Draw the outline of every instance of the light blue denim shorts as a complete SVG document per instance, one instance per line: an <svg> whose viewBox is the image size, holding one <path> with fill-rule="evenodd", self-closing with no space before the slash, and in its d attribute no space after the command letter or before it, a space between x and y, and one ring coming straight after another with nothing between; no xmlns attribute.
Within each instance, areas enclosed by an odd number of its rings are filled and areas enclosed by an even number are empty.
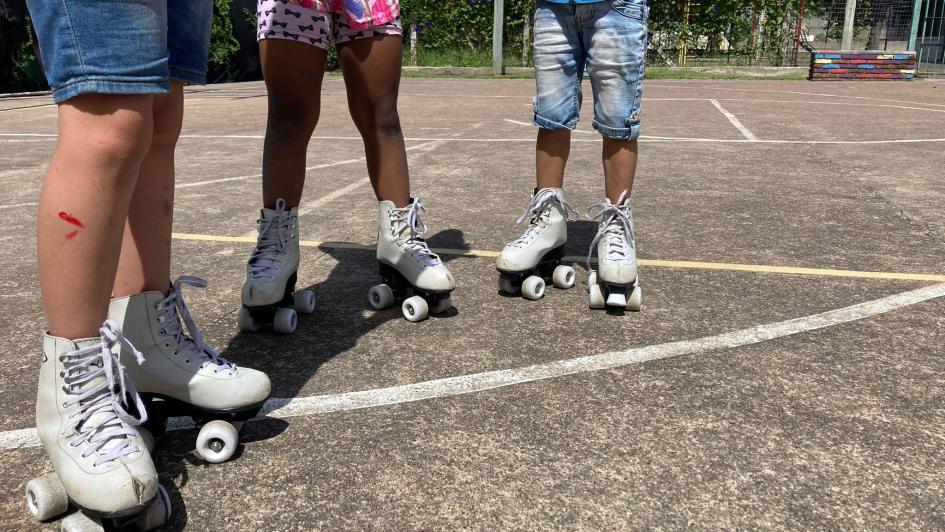
<svg viewBox="0 0 945 532"><path fill-rule="evenodd" d="M619 139L636 139L640 133L640 110L647 38L648 7L645 0L606 0L590 3L557 3L547 0L538 0L535 18L535 41L534 60L536 71L537 96L534 101L534 124L545 129L574 129L579 121L582 98L581 86L585 67L589 69L594 101L594 127L604 136Z"/></svg>
<svg viewBox="0 0 945 532"><path fill-rule="evenodd" d="M118 94L156 94L168 92L171 78L194 84L205 84L212 15L212 0L27 0L30 15L38 37L41 60L56 103L60 103L80 94L93 93Z"/></svg>

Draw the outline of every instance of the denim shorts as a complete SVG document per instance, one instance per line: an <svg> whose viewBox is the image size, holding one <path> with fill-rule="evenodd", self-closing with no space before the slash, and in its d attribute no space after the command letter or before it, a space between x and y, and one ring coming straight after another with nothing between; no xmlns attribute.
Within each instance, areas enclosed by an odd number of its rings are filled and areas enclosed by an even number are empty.
<svg viewBox="0 0 945 532"><path fill-rule="evenodd" d="M648 7L645 0L607 0L591 3L556 3L546 0L538 0L535 18L535 41L534 60L536 71L537 96L534 101L534 124L545 129L574 129L579 121L582 98L581 87L584 71L588 67L594 100L594 127L604 136L619 139L636 139L640 133L640 110L647 38Z"/></svg>
<svg viewBox="0 0 945 532"><path fill-rule="evenodd" d="M168 92L171 78L194 84L205 84L212 13L212 0L27 0L30 13L39 41L41 59L56 104L81 94L92 93L117 94L158 94Z"/></svg>

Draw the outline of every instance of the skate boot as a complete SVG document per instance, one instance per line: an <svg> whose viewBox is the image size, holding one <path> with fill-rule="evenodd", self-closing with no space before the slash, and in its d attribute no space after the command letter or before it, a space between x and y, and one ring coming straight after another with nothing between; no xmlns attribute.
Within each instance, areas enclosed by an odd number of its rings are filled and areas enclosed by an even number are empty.
<svg viewBox="0 0 945 532"><path fill-rule="evenodd" d="M589 306L593 309L616 309L639 311L642 305L642 291L638 275L632 214L630 200L624 191L614 205L609 200L591 207L587 213L587 218L600 221L599 229L591 244L588 257L589 283ZM595 244L597 245L598 261L598 271L591 269L591 259Z"/></svg>
<svg viewBox="0 0 945 532"><path fill-rule="evenodd" d="M277 333L290 334L296 330L298 314L312 314L315 309L315 296L312 290L295 291L299 258L298 212L296 207L286 212L284 200L278 199L273 209L262 209L258 222L259 232L256 246L247 264L245 282L242 288L241 298L243 307L239 311L237 321L240 330L246 332L256 332L263 323L271 324Z"/></svg>
<svg viewBox="0 0 945 532"><path fill-rule="evenodd" d="M119 361L118 348L126 350L131 364L135 366L143 362L142 355L124 338L118 325L110 320L104 323L97 338L71 340L45 335L43 362L40 369L36 414L38 433L55 472L33 479L25 486L28 508L38 520L44 521L66 513L71 503L81 510L63 519L62 530L103 530L103 520L124 523L135 520L140 528L151 529L163 526L170 514L171 507L166 493L159 483L152 459L136 427L147 419L143 402Z"/></svg>
<svg viewBox="0 0 945 532"><path fill-rule="evenodd" d="M372 307L379 310L393 305L395 298L402 301L402 313L408 321L415 322L426 318L429 313L442 313L452 306L450 296L455 287L453 276L441 261L440 257L431 251L422 237L427 229L419 217L424 208L419 198L414 198L406 208L396 208L392 201L379 201L379 229L377 245L377 256L379 271L384 283L373 287L369 290L369 302Z"/></svg>
<svg viewBox="0 0 945 532"><path fill-rule="evenodd" d="M243 422L256 416L270 394L270 380L263 372L241 367L221 357L219 353L207 344L186 306L181 289L184 284L205 288L206 281L195 277L183 276L173 283L167 297L157 291L112 299L109 310L110 317L121 324L127 338L145 354L146 363L128 367L128 373L145 400L152 420L146 427L156 436L162 434L168 415L190 416L199 430L196 446L197 454L208 463L219 463L230 459L238 445L238 432ZM122 349L122 357L130 357L130 351Z"/></svg>
<svg viewBox="0 0 945 532"><path fill-rule="evenodd" d="M499 272L498 287L501 292L514 295L520 291L525 298L535 300L543 298L547 281L551 281L556 287L563 289L571 288L575 282L575 271L571 266L561 265L567 239L567 220L576 211L564 200L562 188L544 188L536 191L526 212L515 223L520 224L527 219L528 225L524 234L505 246L497 260L496 267Z"/></svg>

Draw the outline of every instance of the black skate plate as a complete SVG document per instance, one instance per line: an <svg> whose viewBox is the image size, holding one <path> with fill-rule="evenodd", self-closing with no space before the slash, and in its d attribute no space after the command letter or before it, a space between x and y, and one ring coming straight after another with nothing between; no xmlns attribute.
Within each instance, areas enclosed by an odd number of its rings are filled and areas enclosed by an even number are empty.
<svg viewBox="0 0 945 532"><path fill-rule="evenodd" d="M395 268L385 263L378 262L378 270L383 282L389 286L392 290L396 299L401 301L414 295L419 295L424 299L432 306L449 297L453 290L426 290L415 287Z"/></svg>
<svg viewBox="0 0 945 532"><path fill-rule="evenodd" d="M503 278L509 279L512 282L513 286L520 287L528 277L536 275L544 279L546 284L551 282L555 268L561 264L565 254L565 246L562 245L547 252L534 268L522 271L508 271L497 268L497 270Z"/></svg>
<svg viewBox="0 0 945 532"><path fill-rule="evenodd" d="M160 394L142 393L150 421L152 416L152 410L155 414L154 422L163 425L169 417L190 417L197 425L213 420L221 420L231 422L244 422L254 418L261 410L267 400L241 407L230 409L208 409L193 405L177 399ZM149 423L145 423L146 428Z"/></svg>
<svg viewBox="0 0 945 532"><path fill-rule="evenodd" d="M256 306L249 306L243 305L243 308L247 309L254 320L262 324L272 324L276 313L280 308L294 308L294 302L293 295L296 290L297 276L297 272L291 275L287 282L283 296L281 300L273 304Z"/></svg>

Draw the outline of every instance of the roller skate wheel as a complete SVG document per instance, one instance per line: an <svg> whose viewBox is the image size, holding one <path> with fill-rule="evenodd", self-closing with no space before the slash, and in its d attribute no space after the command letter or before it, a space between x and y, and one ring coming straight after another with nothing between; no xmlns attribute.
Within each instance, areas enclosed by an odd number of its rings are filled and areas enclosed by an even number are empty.
<svg viewBox="0 0 945 532"><path fill-rule="evenodd" d="M293 308L283 307L277 310L273 319L273 327L276 332L282 334L291 334L295 332L297 328L297 313Z"/></svg>
<svg viewBox="0 0 945 532"><path fill-rule="evenodd" d="M639 312L642 307L642 286L636 285L626 305L626 309L633 312Z"/></svg>
<svg viewBox="0 0 945 532"><path fill-rule="evenodd" d="M385 284L381 284L372 287L369 291L368 297L370 306L378 311L388 307L393 303L394 299L393 291L389 285Z"/></svg>
<svg viewBox="0 0 945 532"><path fill-rule="evenodd" d="M531 276L526 278L521 287L523 297L530 300L537 300L543 298L545 291L545 281L541 277L535 276Z"/></svg>
<svg viewBox="0 0 945 532"><path fill-rule="evenodd" d="M212 420L201 428L197 438L196 450L201 459L209 463L222 463L231 458L235 451L238 443L238 433L236 428L228 422L220 420Z"/></svg>
<svg viewBox="0 0 945 532"><path fill-rule="evenodd" d="M154 530L162 527L168 522L172 513L172 507L170 499L166 491L163 486L158 485L158 494L148 507L143 510L139 515L134 518L134 522L136 530L147 531Z"/></svg>
<svg viewBox="0 0 945 532"><path fill-rule="evenodd" d="M606 302L606 306L620 308L627 308L627 298L625 294L621 291L611 291L608 296Z"/></svg>
<svg viewBox="0 0 945 532"><path fill-rule="evenodd" d="M446 297L439 300L433 307L430 311L431 314L439 314L445 312L452 307L451 297Z"/></svg>
<svg viewBox="0 0 945 532"><path fill-rule="evenodd" d="M87 515L82 512L76 512L64 518L60 524L60 532L104 532L104 528L100 520Z"/></svg>
<svg viewBox="0 0 945 532"><path fill-rule="evenodd" d="M560 289L569 289L574 286L576 278L576 274L573 267L562 265L558 265L553 272L553 285Z"/></svg>
<svg viewBox="0 0 945 532"><path fill-rule="evenodd" d="M592 309L601 309L605 308L605 300L601 287L597 282L597 272L592 272L589 277L588 283L589 285L589 307Z"/></svg>
<svg viewBox="0 0 945 532"><path fill-rule="evenodd" d="M38 521L45 521L62 514L68 510L69 500L64 488L55 473L49 473L29 481L26 486L26 502L31 513Z"/></svg>
<svg viewBox="0 0 945 532"><path fill-rule="evenodd" d="M237 317L237 321L238 329L242 332L257 332L259 329L259 324L255 319L247 308L244 307L239 310Z"/></svg>
<svg viewBox="0 0 945 532"><path fill-rule="evenodd" d="M412 296L403 301L402 308L402 312L405 318L406 319L411 322L417 322L427 317L429 312L428 303L420 296Z"/></svg>
<svg viewBox="0 0 945 532"><path fill-rule="evenodd" d="M294 308L298 314L308 315L314 313L316 306L316 301L314 292L310 290L302 290L294 293L293 296Z"/></svg>
<svg viewBox="0 0 945 532"><path fill-rule="evenodd" d="M520 288L513 283L512 280L504 275L500 274L498 280L498 290L502 293L513 295L519 292Z"/></svg>

